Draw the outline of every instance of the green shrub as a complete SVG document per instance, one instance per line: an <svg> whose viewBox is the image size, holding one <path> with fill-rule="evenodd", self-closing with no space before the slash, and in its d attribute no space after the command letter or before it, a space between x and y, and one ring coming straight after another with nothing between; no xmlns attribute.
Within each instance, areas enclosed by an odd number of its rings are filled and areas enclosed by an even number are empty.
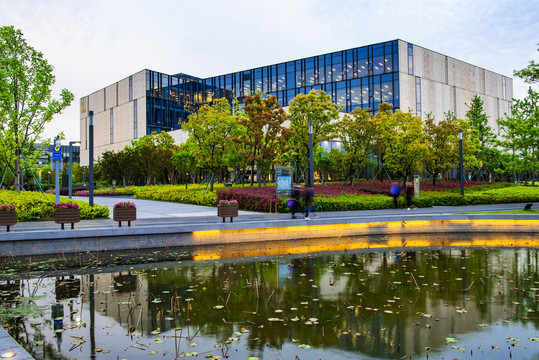
<svg viewBox="0 0 539 360"><path fill-rule="evenodd" d="M16 206L17 210L17 220L21 222L30 221L42 221L54 219L54 207L56 200L55 194L42 194L38 192L22 192L19 194L13 191L3 190L0 193L0 205L12 204ZM70 202L79 204L80 208L80 217L85 220L103 218L108 218L109 214L108 207L95 204L92 209L87 202L72 200L61 196L60 202Z"/></svg>

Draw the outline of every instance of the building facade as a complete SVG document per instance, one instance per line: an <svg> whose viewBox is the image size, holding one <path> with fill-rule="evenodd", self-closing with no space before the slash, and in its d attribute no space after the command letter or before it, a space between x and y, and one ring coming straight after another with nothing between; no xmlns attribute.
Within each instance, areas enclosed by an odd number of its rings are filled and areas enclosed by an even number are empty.
<svg viewBox="0 0 539 360"><path fill-rule="evenodd" d="M420 116L431 113L438 119L443 119L446 112L450 111L460 118L464 118L472 98L477 93L484 102L485 111L493 128L498 129L496 121L510 111L512 100L512 79L401 40L385 42L232 73L203 79L184 74L168 75L146 69L80 99L81 165L88 165L88 138L89 110L94 112L94 152L96 160L104 151L120 151L133 140L152 132L168 131L178 144L186 140L186 135L181 129L188 116L201 106L219 98L238 99L241 104L249 93L260 92L276 96L280 104L285 107L298 93L308 93L311 89L322 90L331 95L334 103L343 106L343 112L349 112L358 107L376 111L382 102L391 103L394 109L409 110Z"/></svg>

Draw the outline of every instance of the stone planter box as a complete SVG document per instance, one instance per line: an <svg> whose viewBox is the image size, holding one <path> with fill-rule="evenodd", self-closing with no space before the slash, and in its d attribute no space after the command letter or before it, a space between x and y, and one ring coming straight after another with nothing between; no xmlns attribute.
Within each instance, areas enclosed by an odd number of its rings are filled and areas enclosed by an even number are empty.
<svg viewBox="0 0 539 360"><path fill-rule="evenodd" d="M127 221L128 223L128 227L132 226L131 225L130 222L136 220L136 207L118 207L113 209L113 220L119 222L119 227L123 226L121 225L122 221Z"/></svg>
<svg viewBox="0 0 539 360"><path fill-rule="evenodd" d="M222 217L223 219L223 223L225 222L225 218L230 217L230 222L233 222L233 218L238 216L238 208L239 210L238 204L230 204L226 205L218 205L217 209L217 213L218 217Z"/></svg>
<svg viewBox="0 0 539 360"><path fill-rule="evenodd" d="M7 227L6 231L9 232L10 230L10 226L14 225L17 223L17 219L16 210L12 210L10 211L0 211L0 226L5 226Z"/></svg>
<svg viewBox="0 0 539 360"><path fill-rule="evenodd" d="M74 223L79 222L80 222L80 210L78 209L69 208L65 209L61 208L59 208L55 210L55 223L57 223L61 224L61 229L64 230L64 223L71 223L71 229L74 229Z"/></svg>

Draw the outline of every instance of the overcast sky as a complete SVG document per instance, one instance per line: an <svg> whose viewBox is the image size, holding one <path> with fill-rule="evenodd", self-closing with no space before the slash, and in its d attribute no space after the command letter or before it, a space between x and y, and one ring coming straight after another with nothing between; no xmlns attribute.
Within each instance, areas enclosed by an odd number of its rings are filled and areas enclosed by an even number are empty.
<svg viewBox="0 0 539 360"><path fill-rule="evenodd" d="M531 59L539 62L539 0L388 0L365 1L299 0L246 1L206 0L129 1L117 0L42 0L0 0L0 25L13 25L22 31L29 44L42 53L54 67L56 99L61 88L66 88L76 95L73 104L47 126L44 137L53 137L63 130L68 140L79 140L79 99L145 68L169 74L180 72L201 77L212 76L399 38L403 40L507 76L512 76L513 70L525 67ZM514 97L523 98L528 86L515 77L514 82Z"/></svg>

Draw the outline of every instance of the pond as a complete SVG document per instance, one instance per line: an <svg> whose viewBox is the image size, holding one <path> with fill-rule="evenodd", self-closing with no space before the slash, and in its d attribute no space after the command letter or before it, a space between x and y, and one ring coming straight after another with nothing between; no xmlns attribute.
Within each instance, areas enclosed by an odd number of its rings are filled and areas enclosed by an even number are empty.
<svg viewBox="0 0 539 360"><path fill-rule="evenodd" d="M160 261L155 253L137 253L140 258L155 258L156 262L142 265L115 266L5 275L0 283L1 317L5 329L37 359L173 359L186 357L196 359L404 359L432 358L459 359L539 359L539 320L537 309L539 298L538 252L536 247L510 247L522 241L537 246L537 240L525 235L487 235L494 247L485 247L486 235L454 235L448 236L424 236L327 239L305 242L285 242L265 247L244 245L191 249L176 261ZM430 243L445 246L424 246Z"/></svg>

